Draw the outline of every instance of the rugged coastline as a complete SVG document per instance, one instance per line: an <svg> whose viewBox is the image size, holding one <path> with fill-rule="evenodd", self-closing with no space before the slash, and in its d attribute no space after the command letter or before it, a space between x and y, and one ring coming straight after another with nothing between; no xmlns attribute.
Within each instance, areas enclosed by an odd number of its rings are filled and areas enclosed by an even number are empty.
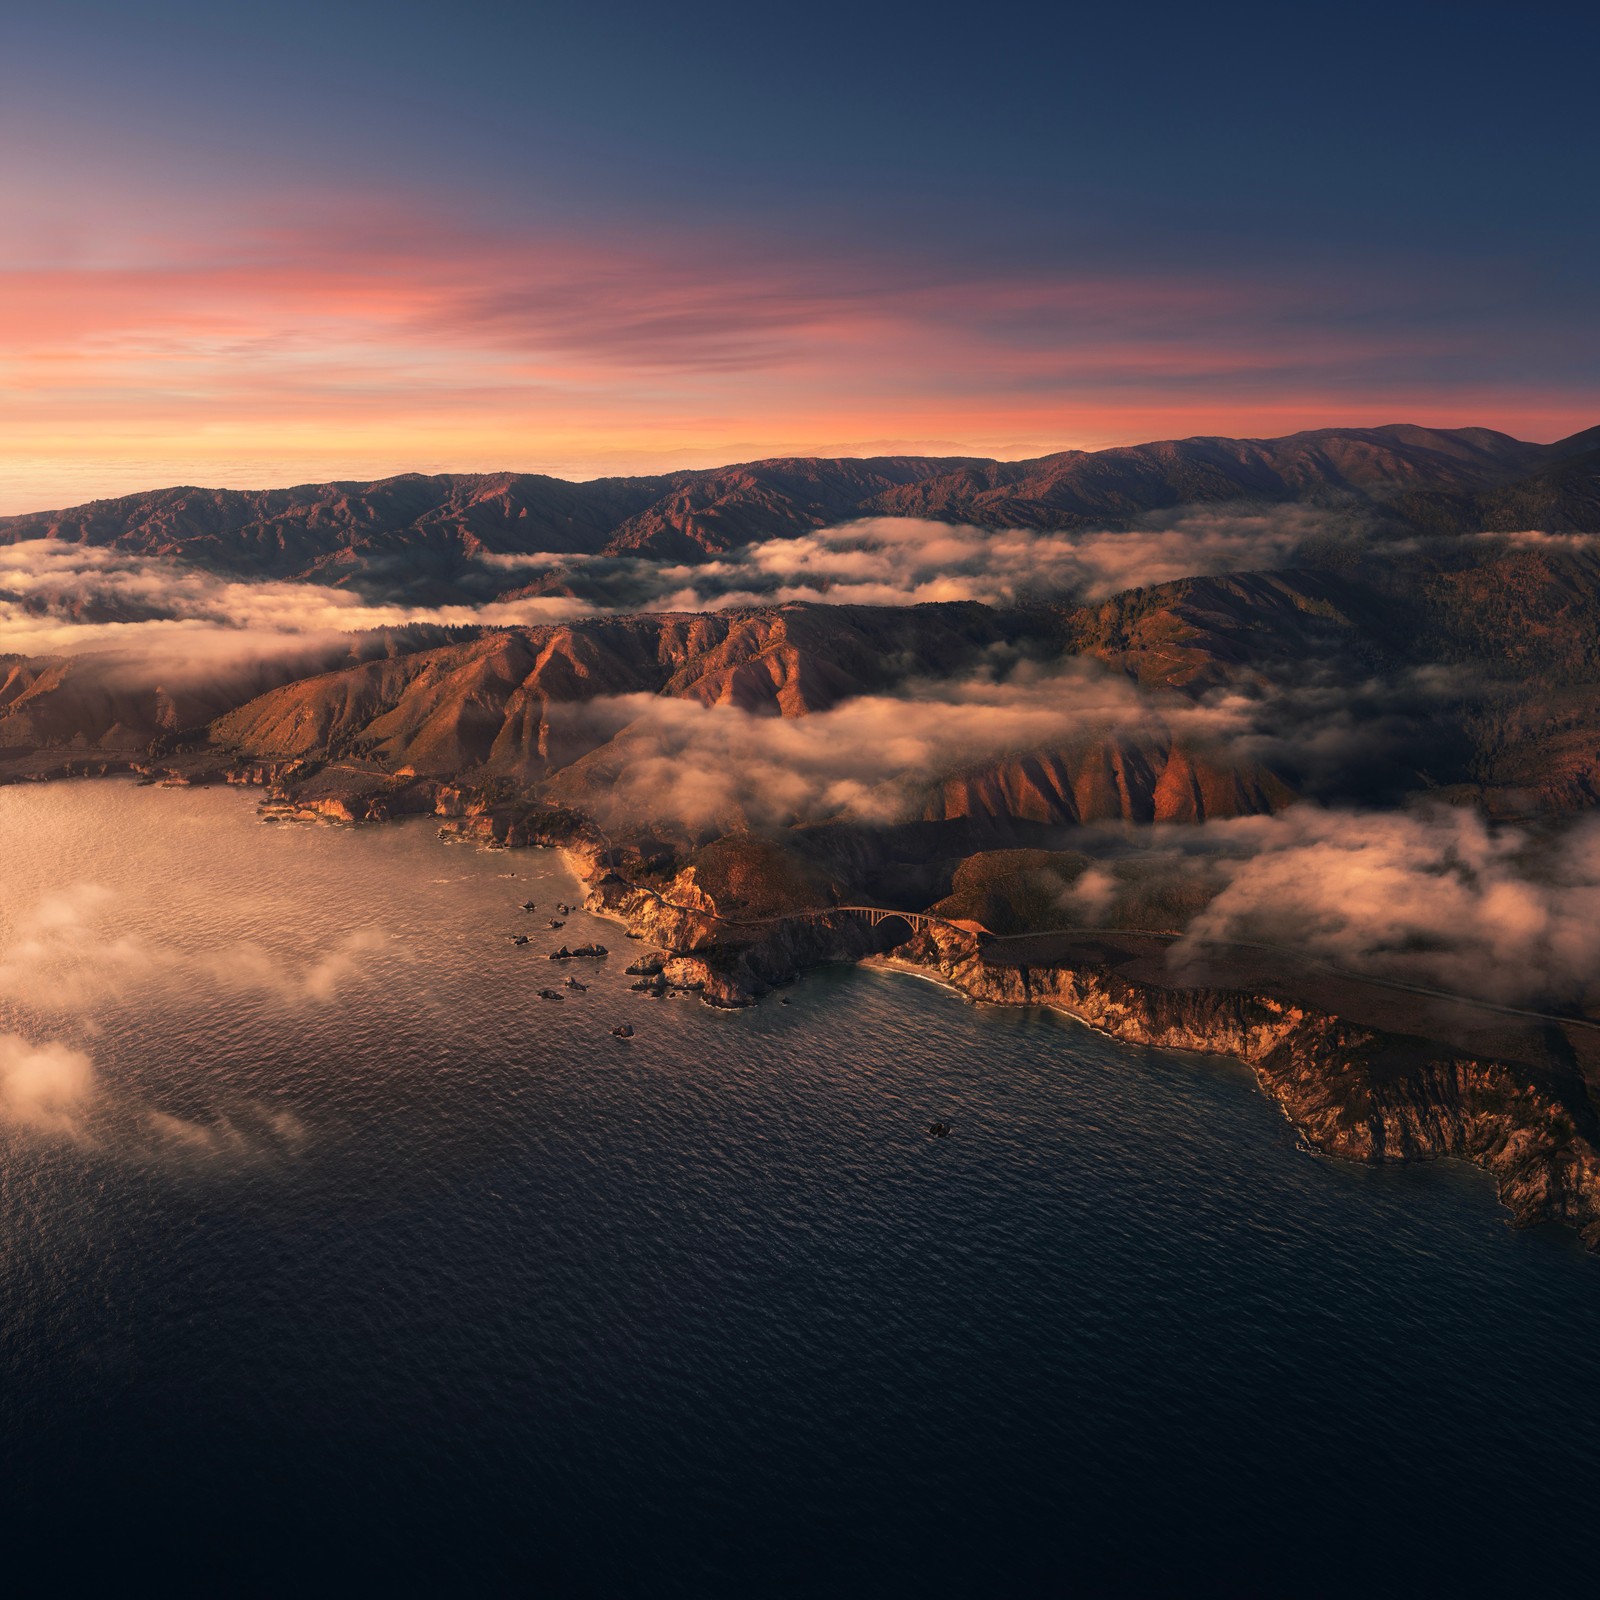
<svg viewBox="0 0 1600 1600"><path fill-rule="evenodd" d="M1249 1065L1260 1087L1317 1152L1358 1161L1461 1158L1485 1169L1495 1179L1500 1199L1520 1227L1558 1220L1575 1228L1590 1249L1600 1249L1600 1157L1594 1113L1580 1076L1491 1056L1473 1056L1420 1036L1391 1033L1273 994L1205 987L1167 988L1133 979L1103 965L1033 967L993 962L975 950L950 949L928 934L891 958L896 967L940 977L973 1000L989 1004L1050 1006L1116 1039L1152 1047L1228 1056Z"/></svg>
<svg viewBox="0 0 1600 1600"><path fill-rule="evenodd" d="M1404 1006L1348 983L1338 993L1307 998L1304 979L1234 969L1178 974L1136 939L1110 936L1065 949L996 941L946 923L916 928L896 915L876 926L851 915L747 918L726 915L687 869L658 889L629 873L642 864L580 813L558 807L533 807L475 789L399 773L341 773L298 763L219 761L211 754L142 761L67 758L32 780L118 774L172 787L211 783L263 788L262 820L364 824L404 816L433 816L442 837L490 848L556 847L584 889L586 909L621 924L629 937L658 952L651 988L693 994L712 1007L745 1007L819 964L870 962L936 980L980 1005L1045 1005L1126 1043L1224 1056L1244 1063L1312 1150L1355 1161L1462 1159L1485 1169L1517 1226L1558 1223L1574 1228L1590 1250L1600 1250L1600 1126L1590 1089L1600 1045L1573 1027L1513 1028L1438 1006Z"/></svg>
<svg viewBox="0 0 1600 1600"><path fill-rule="evenodd" d="M1359 995L1360 985L1346 981L1339 1012L1295 997L1296 984L1272 973L1266 983L1240 983L1245 973L1201 974L1212 981L1180 981L1134 939L1100 938L1076 956L1046 949L1042 963L948 924L915 929L897 917L876 928L852 916L802 921L778 917L751 924L719 916L714 902L682 878L664 892L639 886L617 871L612 850L571 818L534 820L468 807L448 825L449 833L488 844L557 844L586 890L586 905L661 951L661 980L718 1007L746 1005L820 963L867 961L940 981L978 1004L1048 1006L1125 1043L1223 1056L1243 1062L1313 1150L1354 1161L1461 1159L1488 1171L1516 1226L1556 1222L1572 1227L1591 1250L1600 1250L1600 1128L1578 1051L1555 1028L1522 1029L1446 1007L1407 1004L1427 1033L1382 1026L1398 1009L1392 996Z"/></svg>

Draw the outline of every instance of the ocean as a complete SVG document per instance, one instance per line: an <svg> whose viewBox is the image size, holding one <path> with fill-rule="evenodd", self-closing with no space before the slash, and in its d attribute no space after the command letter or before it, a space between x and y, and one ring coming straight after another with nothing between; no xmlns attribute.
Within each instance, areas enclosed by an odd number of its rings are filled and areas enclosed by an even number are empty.
<svg viewBox="0 0 1600 1600"><path fill-rule="evenodd" d="M1236 1063L1123 1046L1050 1012L982 1008L903 974L829 968L739 1013L630 993L623 968L642 948L581 910L546 925L579 892L557 854L449 846L423 821L363 829L261 824L251 794L93 782L0 789L0 1512L11 1576L69 1592L147 1581L171 1592L660 1595L1375 1594L1583 1581L1600 1472L1587 1400L1600 1388L1600 1266L1560 1232L1513 1233L1484 1175L1454 1165L1366 1168L1313 1157ZM548 950L597 938L606 962L551 962Z"/></svg>

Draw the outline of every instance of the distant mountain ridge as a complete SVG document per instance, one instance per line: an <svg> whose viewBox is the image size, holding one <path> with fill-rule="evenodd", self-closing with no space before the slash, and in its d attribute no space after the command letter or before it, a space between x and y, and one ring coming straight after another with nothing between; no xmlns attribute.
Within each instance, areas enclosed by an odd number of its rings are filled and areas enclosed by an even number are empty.
<svg viewBox="0 0 1600 1600"><path fill-rule="evenodd" d="M575 482L535 474L407 475L371 482L338 482L262 491L174 487L61 510L0 518L0 545L41 537L179 558L221 574L382 585L398 579L441 596L504 591L516 582L482 558L534 554L614 554L697 564L755 540L788 537L860 517L887 516L1051 530L1122 526L1141 516L1188 505L1306 503L1373 512L1400 528L1439 534L1531 527L1552 531L1600 532L1600 427L1544 446L1490 430L1390 426L1365 429L1322 429L1266 440L1205 437L1093 451L1067 451L1025 461L900 456L856 459L780 458L711 469Z"/></svg>

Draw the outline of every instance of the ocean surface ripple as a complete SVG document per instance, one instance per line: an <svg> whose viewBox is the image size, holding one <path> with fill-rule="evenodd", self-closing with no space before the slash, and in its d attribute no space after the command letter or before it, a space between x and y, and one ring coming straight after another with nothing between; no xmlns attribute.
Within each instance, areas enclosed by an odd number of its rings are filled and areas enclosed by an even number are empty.
<svg viewBox="0 0 1600 1600"><path fill-rule="evenodd" d="M423 823L360 830L262 826L249 796L100 782L0 791L0 1029L14 1053L54 1044L90 1078L6 1077L0 1115L0 1505L9 1540L68 1588L155 1574L169 1590L738 1595L1388 1592L1581 1572L1598 1473L1586 1398L1597 1390L1600 1266L1559 1235L1512 1233L1486 1179L1461 1168L1367 1169L1311 1158L1240 1067L1117 1045L1054 1015L983 1009L899 976L832 969L740 1014L630 994L622 968L641 948L580 911L554 934L547 909L576 892L557 855L446 848ZM605 964L548 962L548 949L595 937L613 949ZM575 970L590 987L555 1004L536 994Z"/></svg>

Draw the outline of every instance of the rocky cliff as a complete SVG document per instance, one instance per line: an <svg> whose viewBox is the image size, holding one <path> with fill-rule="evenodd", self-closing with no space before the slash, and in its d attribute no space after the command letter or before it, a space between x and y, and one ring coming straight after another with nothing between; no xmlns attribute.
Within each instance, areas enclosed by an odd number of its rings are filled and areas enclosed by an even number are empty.
<svg viewBox="0 0 1600 1600"><path fill-rule="evenodd" d="M623 922L635 938L660 951L657 982L700 993L711 1005L745 1005L813 964L874 959L941 980L981 1004L1050 1006L1129 1044L1223 1055L1250 1065L1258 1082L1316 1152L1355 1161L1461 1158L1487 1170L1518 1226L1557 1221L1575 1228L1589 1248L1600 1250L1600 1118L1582 1073L1554 1061L1541 1065L1458 1050L1427 1038L1370 1027L1272 992L1139 981L1104 958L1040 966L1007 961L985 935L937 921L919 930L893 917L877 927L847 913L810 921L781 917L743 921L718 915L715 900L682 875L663 891L638 887L616 872L602 842L568 836L569 859L588 886L588 906Z"/></svg>
<svg viewBox="0 0 1600 1600"><path fill-rule="evenodd" d="M1471 1161L1494 1176L1501 1199L1520 1226L1555 1220L1574 1226L1591 1249L1600 1247L1600 1121L1581 1074L1461 1054L1430 1040L1368 1028L1274 995L1140 983L1099 965L1034 967L997 962L978 943L934 929L894 951L897 962L941 977L975 1000L999 1005L1051 1005L1120 1040L1156 1047L1225 1055L1243 1061L1313 1149L1353 1160L1458 1158Z"/></svg>

